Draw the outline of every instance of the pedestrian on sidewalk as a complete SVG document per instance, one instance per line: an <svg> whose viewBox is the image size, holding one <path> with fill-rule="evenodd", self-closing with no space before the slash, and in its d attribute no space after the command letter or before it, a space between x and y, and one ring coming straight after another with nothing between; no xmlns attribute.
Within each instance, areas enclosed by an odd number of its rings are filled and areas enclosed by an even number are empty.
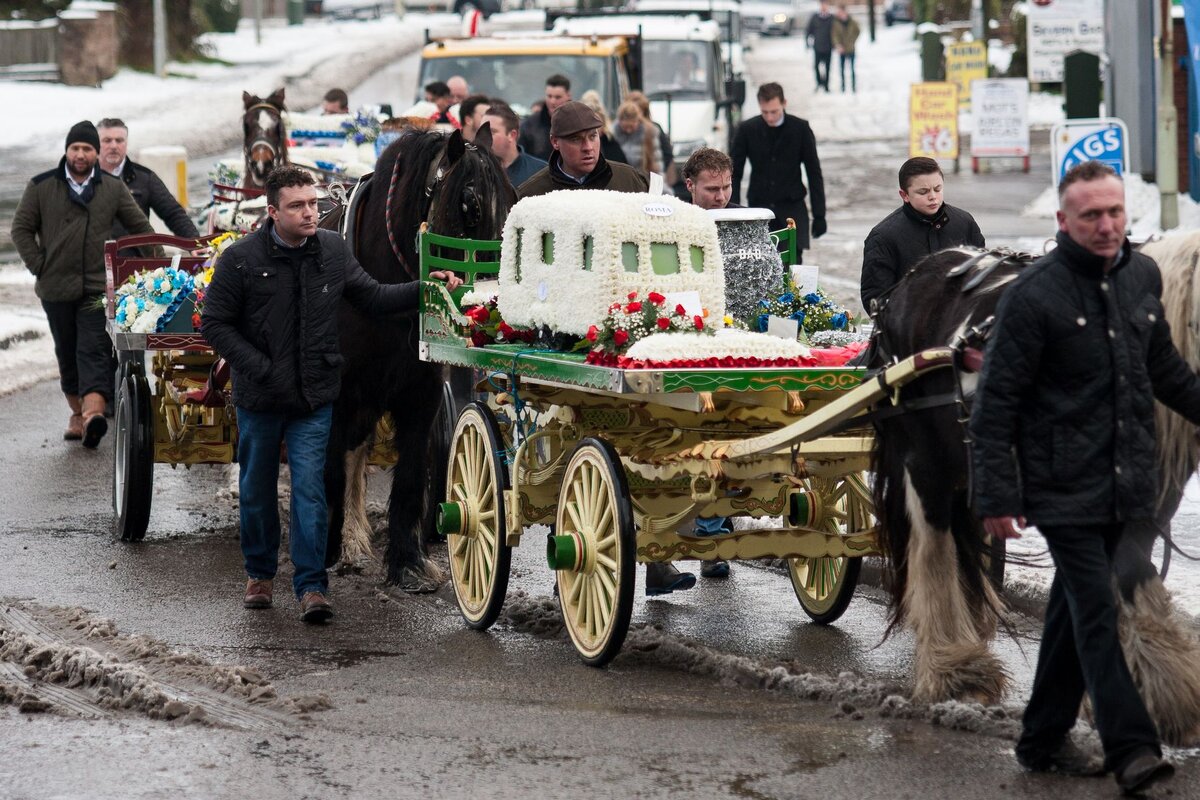
<svg viewBox="0 0 1200 800"><path fill-rule="evenodd" d="M318 197L312 173L298 167L284 166L271 171L266 180L268 221L223 252L205 296L202 335L230 365L238 425L240 536L247 581L243 602L245 608L270 608L280 540L277 487L281 445L286 443L291 477L290 555L294 566L293 588L305 623L326 622L332 615L325 564L327 521L324 468L334 402L340 391L342 357L339 352L338 315L342 297L367 314L383 315L416 310L420 284L379 284L360 267L342 238L332 231L318 230ZM453 289L461 282L445 273L430 273Z"/></svg>
<svg viewBox="0 0 1200 800"><path fill-rule="evenodd" d="M648 176L653 173L662 173L658 135L658 130L642 113L636 104L626 100L617 110L617 120L610 130L613 139L621 148L625 157L624 161Z"/></svg>
<svg viewBox="0 0 1200 800"><path fill-rule="evenodd" d="M797 246L799 255L810 246L809 215L805 197L811 197L812 212L811 237L818 238L826 232L826 205L822 172L813 130L806 120L786 113L786 100L781 84L772 82L761 84L756 94L761 114L741 123L735 134L732 150L732 202L740 203L742 178L747 159L752 167L747 195L749 206L768 208L775 214L773 229L782 229L790 217L797 223Z"/></svg>
<svg viewBox="0 0 1200 800"><path fill-rule="evenodd" d="M860 35L860 28L858 23L849 15L845 1L837 3L832 31L833 44L839 55L839 72L841 93L846 93L846 68L849 64L852 92L856 93L856 43Z"/></svg>
<svg viewBox="0 0 1200 800"><path fill-rule="evenodd" d="M1113 587L1113 558L1128 521L1152 517L1158 492L1155 463L1154 400L1160 401L1195 424L1200 424L1200 382L1174 347L1160 299L1163 280L1153 260L1132 250L1127 239L1124 183L1109 166L1090 160L1070 170L1060 181L1057 247L1020 275L1005 292L998 307L970 422L974 448L976 507L987 533L995 539L1017 538L1027 522L1039 527L1055 565L1033 686L1016 749L1017 761L1028 771L1097 776L1111 770L1122 791L1135 794L1172 775L1175 769L1161 757L1160 737L1135 686L1121 648ZM1104 765L1089 760L1069 738L1086 691L1104 751Z"/></svg>
<svg viewBox="0 0 1200 800"><path fill-rule="evenodd" d="M152 209L175 236L194 238L200 235L192 220L161 179L149 168L128 158L128 126L119 118L104 118L97 125L100 141L100 165L103 170L123 182L141 211L148 218ZM116 239L129 233L119 220L114 220L111 237Z"/></svg>
<svg viewBox="0 0 1200 800"><path fill-rule="evenodd" d="M920 260L930 254L949 247L968 245L981 248L987 246L978 225L970 213L944 203L944 177L937 160L925 157L907 159L900 168L898 176L902 205L887 216L871 230L865 241L860 285L863 308L874 317L876 306L893 286Z"/></svg>
<svg viewBox="0 0 1200 800"><path fill-rule="evenodd" d="M104 413L113 393L112 346L105 328L105 312L102 304L105 288L104 244L116 225L131 233L153 233L153 229L123 182L105 175L99 167L100 135L90 120L74 124L66 138L64 155L57 167L34 177L27 185L12 222L11 235L22 261L35 278L35 291L45 311L54 343L61 387L71 412L63 439L80 440L85 448L96 448L108 429Z"/></svg>
<svg viewBox="0 0 1200 800"><path fill-rule="evenodd" d="M814 72L816 80L815 92L824 89L829 94L829 75L834 45L833 34L834 18L829 9L829 3L825 0L821 0L817 11L811 16L806 29L806 44L814 52Z"/></svg>

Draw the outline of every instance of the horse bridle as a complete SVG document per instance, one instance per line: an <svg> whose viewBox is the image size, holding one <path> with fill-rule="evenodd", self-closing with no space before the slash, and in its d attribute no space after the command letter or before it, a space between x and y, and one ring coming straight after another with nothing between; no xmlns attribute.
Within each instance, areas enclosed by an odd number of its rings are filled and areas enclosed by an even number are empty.
<svg viewBox="0 0 1200 800"><path fill-rule="evenodd" d="M279 153L277 147L264 137L260 136L249 143L246 152L247 158L253 153L254 149L260 146L266 147L270 153L272 163L274 163L278 157ZM244 112L244 117L256 109L270 109L278 118L281 125L282 123L282 110L272 104L265 102L259 102L247 107Z"/></svg>

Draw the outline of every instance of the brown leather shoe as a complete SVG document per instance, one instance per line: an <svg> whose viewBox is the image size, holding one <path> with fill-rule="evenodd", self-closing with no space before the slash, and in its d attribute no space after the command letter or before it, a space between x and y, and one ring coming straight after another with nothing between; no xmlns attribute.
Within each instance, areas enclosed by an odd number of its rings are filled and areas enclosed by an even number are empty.
<svg viewBox="0 0 1200 800"><path fill-rule="evenodd" d="M247 583L244 598L244 608L251 609L260 609L271 608L273 601L273 579L251 579Z"/></svg>
<svg viewBox="0 0 1200 800"><path fill-rule="evenodd" d="M302 621L309 624L323 623L329 620L333 615L333 608L323 593L314 591L305 593L301 601Z"/></svg>
<svg viewBox="0 0 1200 800"><path fill-rule="evenodd" d="M75 413L69 417L68 425L63 434L63 439L69 441L77 441L83 439L83 419L81 414Z"/></svg>
<svg viewBox="0 0 1200 800"><path fill-rule="evenodd" d="M105 407L105 399L99 392L92 392L83 396L82 401L83 434L82 445L86 448L95 449L107 431L108 424L104 415Z"/></svg>
<svg viewBox="0 0 1200 800"><path fill-rule="evenodd" d="M1116 771L1114 778L1125 795L1139 795L1156 783L1170 779L1175 773L1175 767L1150 750L1134 757Z"/></svg>

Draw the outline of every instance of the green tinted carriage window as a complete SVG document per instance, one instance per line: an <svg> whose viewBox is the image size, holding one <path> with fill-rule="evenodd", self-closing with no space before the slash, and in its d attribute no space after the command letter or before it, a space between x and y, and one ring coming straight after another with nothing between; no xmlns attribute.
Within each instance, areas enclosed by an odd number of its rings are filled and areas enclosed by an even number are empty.
<svg viewBox="0 0 1200 800"><path fill-rule="evenodd" d="M693 245L689 247L689 251L691 266L694 272L701 273L704 271L704 248Z"/></svg>
<svg viewBox="0 0 1200 800"><path fill-rule="evenodd" d="M585 237L583 251L583 269L586 271L590 271L592 267L593 247L593 237L589 235Z"/></svg>
<svg viewBox="0 0 1200 800"><path fill-rule="evenodd" d="M674 243L651 243L651 264L654 273L660 275L677 274L679 270L678 246Z"/></svg>
<svg viewBox="0 0 1200 800"><path fill-rule="evenodd" d="M623 266L626 272L637 273L639 269L638 252L638 247L636 243L630 242L624 242L621 249Z"/></svg>
<svg viewBox="0 0 1200 800"><path fill-rule="evenodd" d="M549 265L554 263L554 233L545 231L542 235L542 262Z"/></svg>

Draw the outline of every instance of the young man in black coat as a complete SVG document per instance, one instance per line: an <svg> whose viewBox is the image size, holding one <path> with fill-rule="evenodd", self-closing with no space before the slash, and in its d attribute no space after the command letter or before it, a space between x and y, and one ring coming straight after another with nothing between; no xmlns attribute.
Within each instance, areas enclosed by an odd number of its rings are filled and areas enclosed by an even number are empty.
<svg viewBox="0 0 1200 800"><path fill-rule="evenodd" d="M291 478L290 556L294 566L293 586L305 623L325 622L332 616L325 566L327 510L323 475L334 402L340 393L342 356L339 351L338 310L343 297L367 313L381 315L417 310L419 283L381 285L363 270L338 234L318 229L317 195L312 174L300 168L285 165L270 172L266 182L269 221L223 252L205 296L201 332L232 369L233 401L237 409L241 543L248 580L243 602L245 608L270 608L280 540L277 489L280 446L286 441ZM446 273L430 273L453 288L462 281Z"/></svg>
<svg viewBox="0 0 1200 800"><path fill-rule="evenodd" d="M927 255L949 247L968 245L984 248L985 240L976 222L968 212L948 205L943 201L944 177L936 160L924 157L909 158L899 170L899 195L904 203L873 228L865 241L861 283L861 297L864 309L870 314L874 313L873 304L902 278L910 268Z"/></svg>
<svg viewBox="0 0 1200 800"><path fill-rule="evenodd" d="M737 129L732 148L732 203L740 203L742 178L747 159L752 167L747 195L749 206L768 208L775 214L772 230L784 228L789 217L797 223L797 245L800 252L809 247L809 216L805 198L810 196L812 209L812 238L818 238L826 232L826 207L822 172L814 135L808 121L786 113L786 99L779 83L764 83L756 92L761 115L742 122ZM803 175L807 175L808 187L806 191Z"/></svg>
<svg viewBox="0 0 1200 800"><path fill-rule="evenodd" d="M1056 568L1049 597L1034 684L1016 750L1018 762L1029 771L1088 775L1112 771L1121 789L1133 794L1174 773L1161 756L1160 738L1134 683L1120 646L1113 586L1113 556L1127 521L1152 516L1156 495L1154 399L1200 425L1200 382L1174 347L1160 300L1163 281L1153 260L1132 251L1125 235L1124 186L1110 167L1088 161L1067 172L1060 184L1057 247L1021 274L1000 299L971 418L977 508L988 534L1001 539L1020 537L1017 527L1035 523L1045 539ZM1093 764L1074 748L1069 737L1086 690L1106 757L1104 765Z"/></svg>

